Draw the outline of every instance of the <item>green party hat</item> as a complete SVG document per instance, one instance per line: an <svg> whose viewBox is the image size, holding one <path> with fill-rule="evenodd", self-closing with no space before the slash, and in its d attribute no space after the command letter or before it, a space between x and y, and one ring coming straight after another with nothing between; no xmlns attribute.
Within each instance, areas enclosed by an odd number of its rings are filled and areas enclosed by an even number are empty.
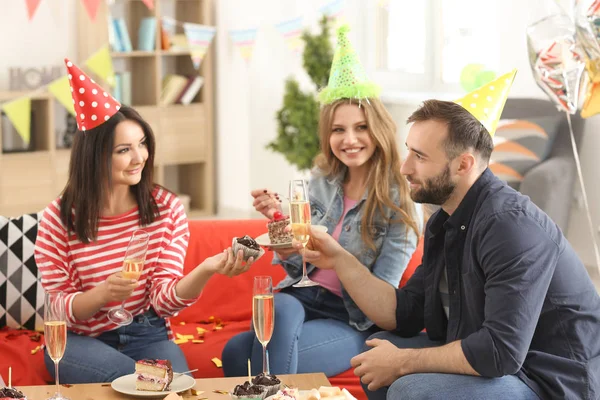
<svg viewBox="0 0 600 400"><path fill-rule="evenodd" d="M381 90L379 86L368 80L365 72L351 43L346 35L350 29L348 25L342 25L337 29L338 42L332 63L328 84L328 86L320 91L318 95L319 101L323 104L329 104L340 99L359 99L359 100L378 97Z"/></svg>

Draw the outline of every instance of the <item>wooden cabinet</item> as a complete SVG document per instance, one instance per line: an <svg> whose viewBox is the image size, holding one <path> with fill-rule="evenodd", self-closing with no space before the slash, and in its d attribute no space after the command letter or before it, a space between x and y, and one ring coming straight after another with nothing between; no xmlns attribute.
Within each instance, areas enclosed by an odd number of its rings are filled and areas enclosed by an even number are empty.
<svg viewBox="0 0 600 400"><path fill-rule="evenodd" d="M188 50L160 50L160 19L164 16L173 18L180 22L189 22L213 26L213 0L155 0L154 10L149 10L141 0L114 0L110 6L105 2L100 3L95 23L91 22L82 4L78 1L78 60L84 60L108 42L108 27L107 22L110 10L114 17L124 18L134 51L111 53L116 72L129 71L131 75L131 106L137 109L153 128L157 139L155 181L180 195L189 195L190 205L189 216L211 215L215 213L214 150L214 70L214 45L210 46L199 71L195 70ZM165 76L172 73L189 76L199 73L204 79L203 86L190 105L160 105L162 82ZM157 22L155 51L136 50L140 21L147 17L155 17ZM177 34L183 34L182 26L177 26Z"/></svg>
<svg viewBox="0 0 600 400"><path fill-rule="evenodd" d="M213 46L211 45L198 71L194 69L188 50L160 50L160 20L163 15L181 21L213 26L213 0L155 0L155 10L149 10L141 0L114 0L113 6L100 2L95 22L90 20L81 2L77 1L77 55L67 55L81 67L87 58L108 42L108 23L109 7L121 8L134 50L130 52L111 52L116 72L130 71L131 75L131 104L150 124L157 138L155 181L182 196L184 203L189 199L191 217L215 214L214 151L214 101ZM0 152L0 215L11 216L40 211L59 195L67 181L70 151L61 147L56 138L55 116L61 105L47 92L39 91L34 93L18 92L0 93L0 101L15 99L24 95L31 97L32 121L31 145L28 151L12 152ZM189 105L160 105L162 80L166 74L194 75L199 74L205 79L202 88ZM153 51L135 50L140 22L144 17L155 17L157 22L156 37L157 48ZM2 126L11 126L5 121L0 126L0 150L9 141L9 132L2 132ZM178 27L178 33L183 33L182 27Z"/></svg>

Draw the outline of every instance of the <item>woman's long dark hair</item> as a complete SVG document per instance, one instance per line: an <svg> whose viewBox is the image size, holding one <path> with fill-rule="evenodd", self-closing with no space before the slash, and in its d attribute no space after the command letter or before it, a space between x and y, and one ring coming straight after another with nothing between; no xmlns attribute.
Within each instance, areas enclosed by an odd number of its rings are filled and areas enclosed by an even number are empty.
<svg viewBox="0 0 600 400"><path fill-rule="evenodd" d="M75 137L71 153L68 181L63 191L60 205L61 219L69 232L74 232L79 240L85 243L89 243L97 238L99 218L103 200L112 186L112 156L114 144L115 128L121 122L127 120L134 121L140 125L145 135L148 152L148 157L145 164L140 182L129 188L137 201L140 222L142 226L152 223L158 214L158 208L152 194L154 188L153 177L155 150L155 137L149 124L133 108L122 106L119 111L107 121L95 128L84 132L78 131Z"/></svg>

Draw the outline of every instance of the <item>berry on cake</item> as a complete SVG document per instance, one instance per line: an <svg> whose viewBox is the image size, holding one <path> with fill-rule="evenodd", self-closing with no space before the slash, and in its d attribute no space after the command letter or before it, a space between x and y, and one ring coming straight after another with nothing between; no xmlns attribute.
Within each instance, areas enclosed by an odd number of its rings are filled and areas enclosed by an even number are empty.
<svg viewBox="0 0 600 400"><path fill-rule="evenodd" d="M173 379L173 371L171 363L169 360L146 359L137 361L135 365L135 371L137 375L136 384L136 390L145 391L164 391L169 389L169 386Z"/></svg>
<svg viewBox="0 0 600 400"><path fill-rule="evenodd" d="M277 211L273 214L273 218L267 225L268 229L268 233L271 244L291 243L293 238L291 230L286 233L285 228L290 224L290 220L289 216L285 216L281 211Z"/></svg>

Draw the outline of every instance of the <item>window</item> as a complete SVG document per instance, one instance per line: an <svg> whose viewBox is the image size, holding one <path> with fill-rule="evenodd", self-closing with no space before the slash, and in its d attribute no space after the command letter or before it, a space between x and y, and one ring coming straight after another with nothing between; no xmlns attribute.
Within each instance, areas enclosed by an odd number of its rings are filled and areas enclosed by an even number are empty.
<svg viewBox="0 0 600 400"><path fill-rule="evenodd" d="M415 91L422 92L441 92L460 91L459 83L461 70L468 64L478 63L498 73L497 68L499 63L497 45L498 37L494 10L496 2L477 0L389 0L385 8L372 3L367 13L369 21L367 24L370 35L367 40L376 46L368 46L368 68L375 77L385 88L401 92Z"/></svg>

